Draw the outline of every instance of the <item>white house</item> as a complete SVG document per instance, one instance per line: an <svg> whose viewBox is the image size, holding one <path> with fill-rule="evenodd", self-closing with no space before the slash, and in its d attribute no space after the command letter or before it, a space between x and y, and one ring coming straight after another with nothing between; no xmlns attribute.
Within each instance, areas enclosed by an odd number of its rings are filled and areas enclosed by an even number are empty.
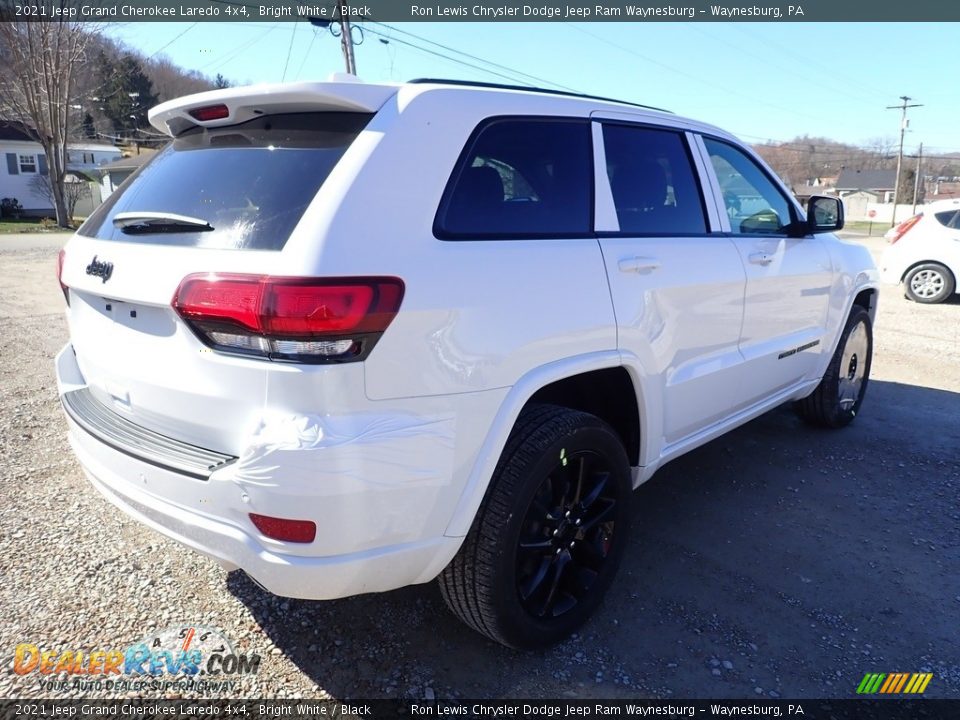
<svg viewBox="0 0 960 720"><path fill-rule="evenodd" d="M48 216L53 214L53 207L49 200L31 185L34 178L48 174L48 163L41 145L32 139L20 123L0 120L0 198L15 198L21 205L26 216ZM96 169L102 165L121 158L121 150L111 145L92 143L68 144L68 170L75 172L83 180L97 179ZM94 203L99 204L100 199L94 191Z"/></svg>

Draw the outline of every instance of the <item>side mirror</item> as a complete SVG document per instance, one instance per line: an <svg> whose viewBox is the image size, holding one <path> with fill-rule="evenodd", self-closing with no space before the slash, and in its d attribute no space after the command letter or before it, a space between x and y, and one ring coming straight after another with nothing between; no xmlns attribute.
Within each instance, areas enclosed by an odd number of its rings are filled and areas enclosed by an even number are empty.
<svg viewBox="0 0 960 720"><path fill-rule="evenodd" d="M810 233L832 232L842 229L844 225L844 212L842 203L837 197L823 196L810 196L807 205L807 223Z"/></svg>

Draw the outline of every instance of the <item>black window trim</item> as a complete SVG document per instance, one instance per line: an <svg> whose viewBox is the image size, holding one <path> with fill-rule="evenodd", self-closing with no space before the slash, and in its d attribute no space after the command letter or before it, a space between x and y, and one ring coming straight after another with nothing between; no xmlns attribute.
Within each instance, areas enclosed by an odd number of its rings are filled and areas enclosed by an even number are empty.
<svg viewBox="0 0 960 720"><path fill-rule="evenodd" d="M595 239L596 189L593 169L596 155L591 129L591 118L582 116L548 115L524 115L500 115L487 117L480 121L470 134L461 152L447 181L435 214L432 229L435 238L442 241L518 241L560 239ZM453 194L481 133L489 126L496 123L510 121L575 123L583 125L587 134L590 153L589 178L589 206L588 231L583 233L457 233L445 230L441 225L441 217L446 213Z"/></svg>
<svg viewBox="0 0 960 720"><path fill-rule="evenodd" d="M642 121L635 122L618 118L614 119L599 117L592 120L604 126L609 125L615 125L648 129L676 134L681 136L681 143L686 153L693 179L696 185L700 199L700 205L706 231L702 233L675 233L653 232L645 233L620 231L602 231L594 233L599 238L657 238L684 237L697 238L712 237L717 235L717 231L711 231L712 225L707 207L702 178L694 160L688 136L688 130L674 126ZM602 160L606 164L606 155Z"/></svg>
<svg viewBox="0 0 960 720"><path fill-rule="evenodd" d="M805 232L799 236L795 231L791 233L791 228L799 227L802 222L805 226L805 219L801 219L798 213L797 202L789 192L785 192L779 179L768 171L764 164L756 162L756 158L740 144L727 138L705 132L698 133L703 141L709 158L709 149L704 142L709 139L728 146L742 153L755 164L758 169L771 183L782 196L786 202L791 215L791 223L783 231L775 233L745 233L730 231L722 231L718 230L715 234L727 237L748 238L761 238L765 237L782 238L813 237L809 233ZM712 165L707 171L717 174ZM722 196L719 200L723 202Z"/></svg>

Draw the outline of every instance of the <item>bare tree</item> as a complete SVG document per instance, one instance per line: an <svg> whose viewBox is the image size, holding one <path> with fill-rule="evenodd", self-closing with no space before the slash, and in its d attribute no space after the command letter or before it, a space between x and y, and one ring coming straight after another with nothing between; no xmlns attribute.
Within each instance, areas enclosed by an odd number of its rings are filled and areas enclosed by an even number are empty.
<svg viewBox="0 0 960 720"><path fill-rule="evenodd" d="M0 22L0 63L5 69L0 75L0 111L9 117L20 121L43 148L48 161L49 179L58 226L68 227L71 220L66 197L65 179L67 171L67 141L78 122L77 111L73 108L75 84L78 67L85 61L88 42L98 29L93 24L52 20L41 22Z"/></svg>
<svg viewBox="0 0 960 720"><path fill-rule="evenodd" d="M75 212L76 206L79 201L92 195L89 182L83 178L72 173L68 173L64 181L64 198L68 218L72 223ZM55 204L54 192L52 183L49 175L41 175L37 174L30 180L29 185L34 192L48 200L51 204Z"/></svg>

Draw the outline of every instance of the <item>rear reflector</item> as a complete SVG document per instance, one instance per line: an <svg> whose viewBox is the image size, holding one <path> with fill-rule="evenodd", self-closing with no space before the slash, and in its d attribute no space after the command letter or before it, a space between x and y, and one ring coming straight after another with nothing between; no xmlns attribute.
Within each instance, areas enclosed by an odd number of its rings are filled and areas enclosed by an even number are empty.
<svg viewBox="0 0 960 720"><path fill-rule="evenodd" d="M924 213L918 213L918 214L904 221L897 225L890 239L890 243L893 244L899 240L922 219Z"/></svg>
<svg viewBox="0 0 960 720"><path fill-rule="evenodd" d="M310 543L314 541L316 534L316 524L311 521L284 519L250 513L249 516L252 522L263 535L272 539L288 542Z"/></svg>
<svg viewBox="0 0 960 720"><path fill-rule="evenodd" d="M224 119L229 116L229 108L224 104L208 106L193 109L188 111L191 116L200 121L210 121Z"/></svg>
<svg viewBox="0 0 960 720"><path fill-rule="evenodd" d="M181 283L172 302L173 307L207 345L223 351L264 356L273 359L307 362L340 362L364 359L397 313L404 294L404 284L399 278L375 277L319 279L232 274L197 274L186 277Z"/></svg>
<svg viewBox="0 0 960 720"><path fill-rule="evenodd" d="M65 249L61 248L58 254L57 261L57 278L67 304L69 306L70 302L69 295L69 288L63 281L63 269L65 261Z"/></svg>

